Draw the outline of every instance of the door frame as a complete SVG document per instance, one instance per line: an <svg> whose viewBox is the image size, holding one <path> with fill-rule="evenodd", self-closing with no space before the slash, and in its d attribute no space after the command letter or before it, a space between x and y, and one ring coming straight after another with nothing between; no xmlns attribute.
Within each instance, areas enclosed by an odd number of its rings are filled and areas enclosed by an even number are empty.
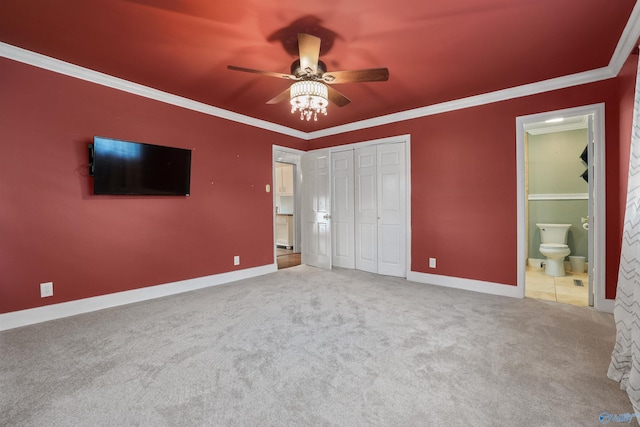
<svg viewBox="0 0 640 427"><path fill-rule="evenodd" d="M282 146L272 145L272 204L274 247L274 264L277 264L277 256L275 240L276 232L276 215L275 211L276 203L276 193L275 189L276 175L276 162L294 164L294 174L293 178L294 190L294 243L293 248L294 252L301 252L301 221L300 217L301 201L301 158L305 151Z"/></svg>
<svg viewBox="0 0 640 427"><path fill-rule="evenodd" d="M589 270L590 278L593 282L594 296L594 308L599 311L613 312L614 300L606 300L606 197L605 174L605 108L604 103L595 104L516 117L517 221L517 293L520 298L524 298L525 291L527 240L526 235L527 225L526 220L525 155L525 124L540 122L561 116L593 115L593 132L594 144L589 143L589 160L593 166L593 177L588 177L594 181L589 199L593 214L593 218L589 218L589 224L593 237L589 243L593 250L593 259L589 259Z"/></svg>

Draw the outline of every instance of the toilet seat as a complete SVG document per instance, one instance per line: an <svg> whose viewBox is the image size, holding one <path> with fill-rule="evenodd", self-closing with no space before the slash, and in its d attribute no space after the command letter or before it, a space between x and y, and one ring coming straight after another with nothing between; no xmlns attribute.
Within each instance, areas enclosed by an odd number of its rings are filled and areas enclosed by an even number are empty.
<svg viewBox="0 0 640 427"><path fill-rule="evenodd" d="M571 251L568 245L559 243L545 243L540 245L540 253L546 257L545 264L545 272L547 275L559 277L565 275L564 260L566 256L570 255Z"/></svg>
<svg viewBox="0 0 640 427"><path fill-rule="evenodd" d="M547 258L543 262L546 275L557 277L565 276L565 272L564 261L566 257L571 254L571 249L568 245L567 239L568 233L572 224L542 224L536 224L540 232L540 242L539 253Z"/></svg>
<svg viewBox="0 0 640 427"><path fill-rule="evenodd" d="M543 243L540 245L540 249L546 249L544 248L551 249L561 249L568 248L568 245L564 244L554 243Z"/></svg>

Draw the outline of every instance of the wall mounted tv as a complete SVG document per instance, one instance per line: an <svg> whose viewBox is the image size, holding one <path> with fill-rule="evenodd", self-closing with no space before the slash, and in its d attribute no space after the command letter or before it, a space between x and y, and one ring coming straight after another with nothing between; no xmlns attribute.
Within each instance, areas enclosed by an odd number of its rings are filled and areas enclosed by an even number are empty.
<svg viewBox="0 0 640 427"><path fill-rule="evenodd" d="M95 136L93 144L89 144L89 158L91 174L94 178L94 194L101 195L177 195L188 196L190 192L190 180L191 150L133 142Z"/></svg>

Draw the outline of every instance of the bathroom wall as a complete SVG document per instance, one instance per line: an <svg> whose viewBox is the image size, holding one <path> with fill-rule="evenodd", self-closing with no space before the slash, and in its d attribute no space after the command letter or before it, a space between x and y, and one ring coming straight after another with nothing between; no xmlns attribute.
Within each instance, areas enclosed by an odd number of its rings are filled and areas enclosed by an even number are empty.
<svg viewBox="0 0 640 427"><path fill-rule="evenodd" d="M539 251L540 241L540 233L535 223L561 223L572 224L568 238L568 243L572 255L588 257L588 242L587 231L582 228L581 217L588 217L588 184L581 176L586 169L586 165L580 157L587 144L587 129L575 130L535 135L528 135L528 187L529 201L528 205L529 223L529 258L545 259Z"/></svg>

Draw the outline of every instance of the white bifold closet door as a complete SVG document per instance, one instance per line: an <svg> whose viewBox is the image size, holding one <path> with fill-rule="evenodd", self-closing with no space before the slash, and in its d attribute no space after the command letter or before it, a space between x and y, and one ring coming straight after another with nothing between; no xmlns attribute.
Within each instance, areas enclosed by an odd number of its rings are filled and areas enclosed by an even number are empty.
<svg viewBox="0 0 640 427"><path fill-rule="evenodd" d="M332 266L331 253L332 248L331 235L331 175L330 154L328 150L303 154L302 158L303 192L301 213L302 221L302 263L330 270Z"/></svg>
<svg viewBox="0 0 640 427"><path fill-rule="evenodd" d="M354 151L355 201L355 269L393 276L406 277L406 171L405 144L397 143L395 144L384 144L360 148Z"/></svg>
<svg viewBox="0 0 640 427"><path fill-rule="evenodd" d="M353 149L339 152L332 152L331 156L332 170L332 241L333 245L332 254L332 264L337 267L355 269L354 241L355 218L354 207L354 168L353 163L354 153Z"/></svg>

